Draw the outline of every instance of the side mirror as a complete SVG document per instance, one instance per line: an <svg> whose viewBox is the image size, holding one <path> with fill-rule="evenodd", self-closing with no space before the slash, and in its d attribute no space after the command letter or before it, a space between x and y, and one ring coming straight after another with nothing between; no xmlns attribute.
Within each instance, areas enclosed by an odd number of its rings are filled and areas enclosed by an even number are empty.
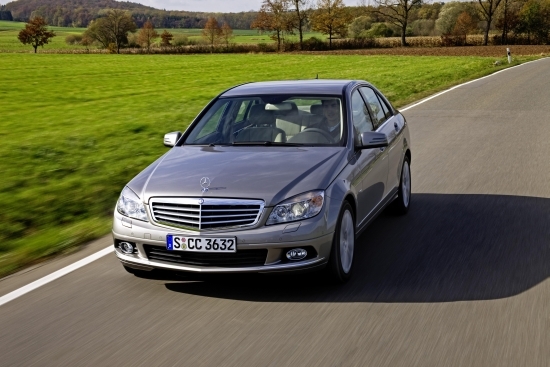
<svg viewBox="0 0 550 367"><path fill-rule="evenodd" d="M178 131L176 132L172 132L165 134L164 139L164 145L168 147L172 147L175 146L175 145L182 135L182 133Z"/></svg>
<svg viewBox="0 0 550 367"><path fill-rule="evenodd" d="M387 137L384 133L376 132L365 132L361 133L360 138L360 145L358 148L362 149L381 148L388 146L388 142Z"/></svg>

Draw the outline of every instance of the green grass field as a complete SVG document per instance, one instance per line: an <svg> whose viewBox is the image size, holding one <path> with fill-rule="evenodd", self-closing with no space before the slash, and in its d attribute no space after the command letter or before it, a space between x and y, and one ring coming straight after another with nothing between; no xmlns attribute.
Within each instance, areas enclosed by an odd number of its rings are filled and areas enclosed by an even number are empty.
<svg viewBox="0 0 550 367"><path fill-rule="evenodd" d="M32 46L21 44L17 37L20 30L24 28L25 23L21 22L0 21L0 52L33 52ZM50 51L57 50L85 49L85 47L78 45L66 45L65 38L70 34L76 35L81 34L87 29L83 28L53 27L47 27L51 30L55 31L57 36L52 39L50 43L38 49L38 53L44 50ZM269 36L269 34L261 34L256 30L234 30L234 37L231 41L232 43L241 44L273 43L274 41ZM201 29L166 29L175 36L184 35L191 41L202 41ZM304 39L315 37L325 40L327 36L314 32L308 32L304 34ZM298 41L298 35L291 35L286 38L292 41ZM157 29L158 34L162 33L165 29ZM92 48L97 48L97 46L92 46Z"/></svg>
<svg viewBox="0 0 550 367"><path fill-rule="evenodd" d="M318 73L321 78L348 78L369 80L381 89L397 107L457 83L494 72L493 58L459 57L431 57L271 55L101 55L73 55L0 53L0 67L3 72L0 94L0 138L0 171L2 175L0 182L0 224L0 276L49 255L70 249L86 241L108 233L110 228L110 217L119 193L127 181L166 151L162 143L164 132L184 130L208 101L225 88L247 81L286 79L311 79Z"/></svg>

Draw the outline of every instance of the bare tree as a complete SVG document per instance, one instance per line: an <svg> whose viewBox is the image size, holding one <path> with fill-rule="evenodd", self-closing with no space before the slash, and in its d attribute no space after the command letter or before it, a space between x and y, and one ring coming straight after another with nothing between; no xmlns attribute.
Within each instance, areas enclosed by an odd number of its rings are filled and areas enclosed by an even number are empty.
<svg viewBox="0 0 550 367"><path fill-rule="evenodd" d="M211 53L213 52L214 46L222 36L222 30L218 22L214 17L210 17L206 23L204 28L202 31L202 35L207 41L211 47Z"/></svg>
<svg viewBox="0 0 550 367"><path fill-rule="evenodd" d="M271 31L274 33L269 37L277 42L279 52L281 49L281 45L284 40L284 32L291 32L291 23L289 20L289 4L288 0L264 0L257 17L252 24L250 28L266 31Z"/></svg>
<svg viewBox="0 0 550 367"><path fill-rule="evenodd" d="M501 2L501 0L478 0L480 10L479 13L482 18L486 23L484 34L484 39L483 44L486 45L488 44L488 37L493 17L497 9Z"/></svg>
<svg viewBox="0 0 550 367"><path fill-rule="evenodd" d="M309 0L290 0L294 12L294 16L291 19L291 24L292 28L298 30L299 35L300 49L304 48L303 47L303 33L306 26L309 15Z"/></svg>
<svg viewBox="0 0 550 367"><path fill-rule="evenodd" d="M346 34L348 25L351 21L352 17L345 7L342 0L318 0L317 5L317 9L311 14L311 25L312 29L328 35L329 37L329 46L331 49L333 35L337 34L341 35Z"/></svg>
<svg viewBox="0 0 550 367"><path fill-rule="evenodd" d="M154 39L158 38L159 36L158 32L154 29L154 27L153 23L149 20L144 23L143 27L139 31L137 39L139 44L146 47L148 52L150 51L150 47Z"/></svg>
<svg viewBox="0 0 550 367"><path fill-rule="evenodd" d="M56 36L55 32L47 30L47 24L45 20L41 17L33 17L25 26L25 28L20 31L18 35L18 39L24 44L31 44L34 49L35 54L38 46L42 46L48 43L52 38Z"/></svg>
<svg viewBox="0 0 550 367"><path fill-rule="evenodd" d="M374 0L375 7L370 12L381 15L391 23L397 25L401 30L401 46L407 46L406 37L406 32L410 13L413 8L418 7L422 4L422 0Z"/></svg>

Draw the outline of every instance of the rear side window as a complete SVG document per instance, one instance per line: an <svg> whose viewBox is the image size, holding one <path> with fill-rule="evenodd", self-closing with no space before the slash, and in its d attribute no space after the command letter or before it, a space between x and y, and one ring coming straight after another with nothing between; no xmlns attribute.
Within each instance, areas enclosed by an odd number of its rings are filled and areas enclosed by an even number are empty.
<svg viewBox="0 0 550 367"><path fill-rule="evenodd" d="M365 87L360 87L361 91L365 98L369 106L369 107L373 114L373 121L376 129L377 128L386 121L386 113L389 109L384 110L381 103L376 94L371 88Z"/></svg>

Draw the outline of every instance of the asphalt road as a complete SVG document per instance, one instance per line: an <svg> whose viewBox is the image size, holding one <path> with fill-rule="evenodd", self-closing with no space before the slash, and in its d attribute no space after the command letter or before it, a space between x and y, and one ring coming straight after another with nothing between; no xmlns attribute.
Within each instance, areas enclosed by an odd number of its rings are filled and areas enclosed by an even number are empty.
<svg viewBox="0 0 550 367"><path fill-rule="evenodd" d="M354 278L344 286L324 286L315 275L287 276L244 276L141 279L127 274L112 254L0 307L0 366L288 366L550 366L550 59L543 59L466 85L405 111L413 137L412 179L414 192L411 211L405 218L383 213L359 239ZM0 295L47 270L70 260L63 259L0 281Z"/></svg>

